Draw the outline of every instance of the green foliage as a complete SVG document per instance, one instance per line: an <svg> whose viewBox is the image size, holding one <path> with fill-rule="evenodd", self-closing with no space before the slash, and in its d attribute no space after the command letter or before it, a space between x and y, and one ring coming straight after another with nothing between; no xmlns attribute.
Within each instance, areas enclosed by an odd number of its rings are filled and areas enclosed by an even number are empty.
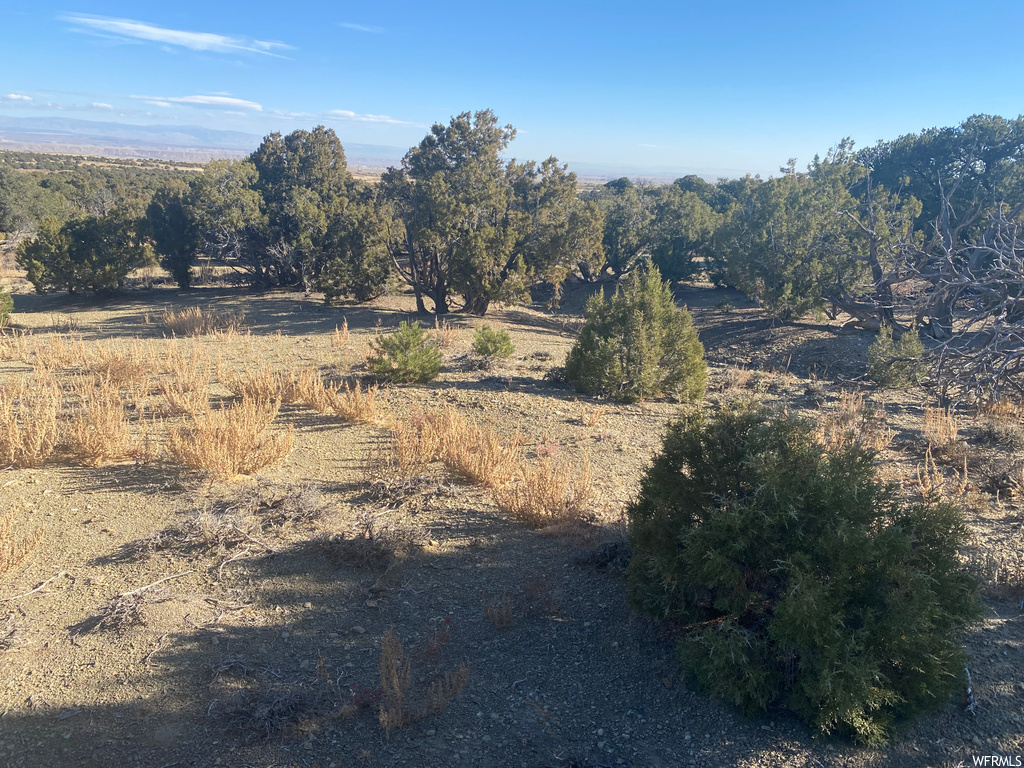
<svg viewBox="0 0 1024 768"><path fill-rule="evenodd" d="M683 191L677 183L659 190L650 241L651 260L659 269L664 277L672 281L690 278L704 266L697 258L710 254L714 235L723 223L724 217L715 211L693 191Z"/></svg>
<svg viewBox="0 0 1024 768"><path fill-rule="evenodd" d="M961 681L965 661L959 635L979 614L976 586L957 556L968 532L958 510L947 504L903 504L893 488L876 480L872 452L855 445L829 452L813 438L811 425L791 417L750 409L688 416L669 426L661 451L644 477L638 498L628 509L633 558L628 571L631 601L652 616L682 620L690 626L679 650L688 669L707 691L755 714L776 706L793 710L819 733L845 733L869 744L886 740L896 722L943 702Z"/></svg>
<svg viewBox="0 0 1024 768"><path fill-rule="evenodd" d="M201 239L191 202L189 185L183 179L174 179L155 192L146 211L146 218L155 251L161 258L161 265L168 270L181 288L189 288L192 280L192 267L201 245Z"/></svg>
<svg viewBox="0 0 1024 768"><path fill-rule="evenodd" d="M891 326L883 323L874 342L870 346L868 352L868 374L883 387L896 387L919 383L925 368L922 358L925 351L915 325L904 332L897 342L893 343L893 330Z"/></svg>
<svg viewBox="0 0 1024 768"><path fill-rule="evenodd" d="M6 328L9 322L10 316L14 308L14 304L12 296L6 291L0 290L0 328Z"/></svg>
<svg viewBox="0 0 1024 768"><path fill-rule="evenodd" d="M410 324L402 320L397 330L390 334L379 336L371 342L372 353L367 360L369 370L377 377L398 383L426 383L436 378L439 374L442 362L442 355L437 346L431 343L425 330L416 322Z"/></svg>
<svg viewBox="0 0 1024 768"><path fill-rule="evenodd" d="M45 218L40 223L36 237L22 242L18 248L17 259L38 294L58 289L72 293L80 290L106 292L123 287L124 280L132 270L152 262L152 255L146 244L141 220L124 211L116 210L106 217L86 216L71 219L62 225L56 218Z"/></svg>
<svg viewBox="0 0 1024 768"><path fill-rule="evenodd" d="M610 301L598 293L588 302L584 327L566 360L565 377L577 390L587 394L602 394L624 403L665 394L689 401L701 400L705 391L706 371L703 349L688 311L675 305L669 285L662 281L658 268L642 263L627 278Z"/></svg>
<svg viewBox="0 0 1024 768"><path fill-rule="evenodd" d="M514 355L514 347L508 332L504 330L495 330L489 326L485 325L480 327L474 332L473 351L481 357L489 359L506 359Z"/></svg>

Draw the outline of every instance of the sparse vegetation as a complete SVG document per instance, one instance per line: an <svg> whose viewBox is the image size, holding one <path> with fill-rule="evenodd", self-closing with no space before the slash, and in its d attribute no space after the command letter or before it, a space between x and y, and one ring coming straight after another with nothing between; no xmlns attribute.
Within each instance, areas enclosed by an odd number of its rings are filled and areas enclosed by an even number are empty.
<svg viewBox="0 0 1024 768"><path fill-rule="evenodd" d="M55 382L49 378L41 378L27 384L9 385L0 388L0 460L5 466L36 467L43 463L52 453L60 440L59 419L62 403L62 394Z"/></svg>
<svg viewBox="0 0 1024 768"><path fill-rule="evenodd" d="M234 405L193 416L188 424L172 428L170 432L168 446L174 458L190 469L200 470L225 480L252 473L283 460L291 450L294 430L289 426L284 431L272 432L270 427L278 412L280 405L279 401L273 401L244 398Z"/></svg>
<svg viewBox="0 0 1024 768"><path fill-rule="evenodd" d="M918 383L926 368L922 360L925 351L915 325L903 333L894 344L892 325L882 324L875 341L870 347L868 353L868 371L870 376L883 387L891 387L906 386Z"/></svg>
<svg viewBox="0 0 1024 768"><path fill-rule="evenodd" d="M238 333L243 327L245 317L243 312L234 312L210 310L204 310L197 306L177 310L172 308L165 309L161 317L161 323L165 330L173 336L182 337L193 337L221 333Z"/></svg>

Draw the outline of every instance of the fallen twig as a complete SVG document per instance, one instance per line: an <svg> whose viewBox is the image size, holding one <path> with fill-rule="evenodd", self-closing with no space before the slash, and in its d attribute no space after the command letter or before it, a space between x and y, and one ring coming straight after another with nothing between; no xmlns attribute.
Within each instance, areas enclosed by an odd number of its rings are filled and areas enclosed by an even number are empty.
<svg viewBox="0 0 1024 768"><path fill-rule="evenodd" d="M0 602L8 602L23 598L38 592L47 586L51 582L63 576L71 577L67 572L62 571L41 583L31 590L25 593L7 598L0 599Z"/></svg>

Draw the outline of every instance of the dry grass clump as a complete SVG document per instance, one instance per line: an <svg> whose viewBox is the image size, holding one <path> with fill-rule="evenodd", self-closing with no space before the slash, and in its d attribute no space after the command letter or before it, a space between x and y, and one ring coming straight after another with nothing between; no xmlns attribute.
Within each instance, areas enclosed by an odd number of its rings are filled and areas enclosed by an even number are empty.
<svg viewBox="0 0 1024 768"><path fill-rule="evenodd" d="M183 556L202 555L235 549L248 541L244 523L232 516L213 514L207 511L201 511L144 538L132 541L122 546L115 559L119 561L134 561L143 560L158 552L172 552Z"/></svg>
<svg viewBox="0 0 1024 768"><path fill-rule="evenodd" d="M290 425L284 432L270 432L269 428L279 410L280 402L245 397L241 402L232 406L192 417L191 423L171 430L168 445L172 455L186 467L203 471L218 478L227 479L250 474L285 459L293 444L293 429Z"/></svg>
<svg viewBox="0 0 1024 768"><path fill-rule="evenodd" d="M958 418L948 409L936 407L926 407L924 412L923 429L923 435L930 445L935 448L942 448L957 441L961 425Z"/></svg>
<svg viewBox="0 0 1024 768"><path fill-rule="evenodd" d="M89 390L82 392L79 405L73 410L67 426L66 437L69 448L85 465L95 467L109 463L129 459L137 459L145 454L145 442L133 434L119 389L102 380Z"/></svg>
<svg viewBox="0 0 1024 768"><path fill-rule="evenodd" d="M351 422L375 422L381 414L377 399L378 387L375 385L364 388L356 381L354 388L345 382L340 389L334 385L326 383L315 369L304 369L299 371L292 371L288 381L282 388L282 394L286 402L296 402L311 408L320 413L337 415Z"/></svg>
<svg viewBox="0 0 1024 768"><path fill-rule="evenodd" d="M350 339L350 335L347 318L344 318L341 327L336 327L332 335L331 343L333 347L343 348L347 347Z"/></svg>
<svg viewBox="0 0 1024 768"><path fill-rule="evenodd" d="M407 418L397 422L387 435L369 449L363 463L363 481L372 486L379 486L386 491L425 473L429 464L441 457L441 443L431 418L421 412L415 412Z"/></svg>
<svg viewBox="0 0 1024 768"><path fill-rule="evenodd" d="M80 338L70 334L66 335L54 334L44 339L37 337L28 337L27 347L31 354L31 363L38 370L46 372L69 368L86 368L88 355L84 343ZM25 355L20 359L26 359Z"/></svg>
<svg viewBox="0 0 1024 768"><path fill-rule="evenodd" d="M962 471L953 471L949 477L939 468L933 455L931 445L926 450L924 464L917 469L917 491L924 500L936 502L947 500L957 500L962 498L966 492L968 483L968 475L967 460L964 456Z"/></svg>
<svg viewBox="0 0 1024 768"><path fill-rule="evenodd" d="M238 333L243 326L245 316L243 311L235 312L208 310L204 311L198 306L177 310L169 308L164 311L161 318L162 326L173 336L193 337L218 333Z"/></svg>
<svg viewBox="0 0 1024 768"><path fill-rule="evenodd" d="M31 362L32 348L30 344L31 335L18 331L6 331L0 334L0 361L16 361Z"/></svg>
<svg viewBox="0 0 1024 768"><path fill-rule="evenodd" d="M522 459L521 452L516 444L504 442L496 431L488 426L476 423L464 417L451 408L447 408L430 417L429 425L436 435L440 450L439 457L452 473L463 480L489 488L496 488L510 481Z"/></svg>
<svg viewBox="0 0 1024 768"><path fill-rule="evenodd" d="M894 435L885 423L884 415L866 406L863 395L859 393L843 392L835 408L823 412L819 415L816 437L825 447L831 450L840 449L851 444L858 444L877 452L885 449L892 441Z"/></svg>
<svg viewBox="0 0 1024 768"><path fill-rule="evenodd" d="M451 348L458 340L462 333L462 329L451 325L447 320L440 320L435 317L434 327L430 333L437 347L443 350Z"/></svg>
<svg viewBox="0 0 1024 768"><path fill-rule="evenodd" d="M412 678L411 662L393 628L388 629L382 644L379 671L382 695L380 700L379 721L389 737L392 730L411 724L442 710L460 693L468 680L469 671L467 664L462 664L456 669L435 674L418 702L409 700Z"/></svg>
<svg viewBox="0 0 1024 768"><path fill-rule="evenodd" d="M209 407L209 385L213 370L208 357L201 350L193 348L187 356L175 344L163 360L163 366L167 376L159 382L159 390L167 402L168 409L171 414L193 414L206 412Z"/></svg>
<svg viewBox="0 0 1024 768"><path fill-rule="evenodd" d="M137 342L118 349L110 345L96 344L95 357L89 362L89 369L99 378L116 387L142 388L147 385L150 377L151 357L148 351Z"/></svg>
<svg viewBox="0 0 1024 768"><path fill-rule="evenodd" d="M496 628L501 629L508 627L511 623L514 615L514 604L506 589L502 593L501 599L495 603L490 602L484 592L482 595L482 602L484 613Z"/></svg>
<svg viewBox="0 0 1024 768"><path fill-rule="evenodd" d="M41 529L30 535L25 535L20 532L20 527L13 523L13 514L9 512L0 515L0 579L12 573L29 557L41 540L42 534Z"/></svg>
<svg viewBox="0 0 1024 768"><path fill-rule="evenodd" d="M563 461L559 462L544 456L534 465L519 464L517 468L518 476L512 481L492 489L492 498L499 509L532 527L539 528L551 525L578 522L584 519L593 495L593 476L589 460L586 456L578 465Z"/></svg>
<svg viewBox="0 0 1024 768"><path fill-rule="evenodd" d="M219 382L232 392L236 397L259 401L294 402L294 389L291 385L290 376L276 371L268 365L252 370L247 365L241 375L226 371L218 362L216 374Z"/></svg>
<svg viewBox="0 0 1024 768"><path fill-rule="evenodd" d="M0 461L4 466L35 467L43 463L52 453L58 443L60 435L58 418L62 408L62 394L54 379L47 377L29 382L0 387Z"/></svg>

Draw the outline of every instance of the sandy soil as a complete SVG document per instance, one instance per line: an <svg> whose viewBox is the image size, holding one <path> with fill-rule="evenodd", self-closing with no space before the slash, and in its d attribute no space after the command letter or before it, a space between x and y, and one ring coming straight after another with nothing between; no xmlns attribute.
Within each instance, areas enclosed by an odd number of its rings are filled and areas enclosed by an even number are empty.
<svg viewBox="0 0 1024 768"><path fill-rule="evenodd" d="M20 531L42 531L42 540L28 565L0 586L0 766L406 766L940 766L971 765L972 754L1024 754L1024 630L1018 585L989 585L986 617L966 639L978 709L965 712L966 694L904 730L895 744L884 750L864 750L841 741L816 740L788 714L753 721L687 687L666 629L629 610L621 570L622 509L677 406L667 402L622 406L578 397L546 376L569 350L586 292L579 289L557 315L526 308L449 321L463 331L445 351L446 365L436 383L384 391L387 408L398 415L446 404L522 439L532 451L591 458L599 493L593 526L571 538L530 529L499 514L483 490L454 482L439 469L405 495L375 498L361 481L363 459L381 431L286 406L277 419L296 428L295 447L285 462L248 481L215 484L161 461L86 469L57 460L38 468L0 472L0 509L14 509ZM326 371L358 370L371 335L396 325L412 307L408 296L387 297L368 306L327 308L300 294L208 289L187 293L156 288L106 302L17 295L14 321L42 336L71 325L86 341L144 339L157 353L171 343L154 320L164 306L245 309L250 336L192 341L228 367L315 365ZM774 327L739 296L705 287L679 296L693 310L712 364L710 402L748 395L812 414L835 407L841 388L858 388L870 335L824 323ZM1016 455L986 439L981 420L966 420L962 432L970 450L969 511L978 562L1006 562L1020 548L1021 506L988 477ZM415 691L463 663L469 666L468 685L444 710L387 735L377 721L380 648L390 626L406 647ZM234 515L258 487L266 497L292 498L299 487L315 490L314 514L282 520L275 508L255 504L262 533L209 548L172 547L148 553L133 544L199 513ZM927 393L866 391L894 436L880 463L910 494L924 453L920 424ZM399 547L395 560L370 558L362 564L334 556L321 537L356 531L368 521ZM480 370L470 358L471 328L483 322L508 329L516 346L515 358L493 371ZM167 578L144 592L138 625L105 630L102 611L112 599ZM29 374L24 362L0 362L0 381ZM340 348L332 333L346 319L352 335Z"/></svg>

